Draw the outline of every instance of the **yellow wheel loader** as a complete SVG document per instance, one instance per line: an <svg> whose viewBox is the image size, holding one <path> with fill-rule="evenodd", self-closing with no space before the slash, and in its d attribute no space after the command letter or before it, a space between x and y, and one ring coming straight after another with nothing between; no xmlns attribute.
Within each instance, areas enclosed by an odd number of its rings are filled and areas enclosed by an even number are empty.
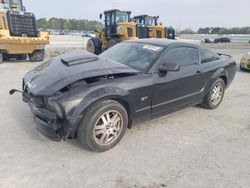
<svg viewBox="0 0 250 188"><path fill-rule="evenodd" d="M127 40L132 40L137 39L137 33L136 28L137 24L135 22L131 22L131 12L129 11L121 11L117 9L112 9L114 10L109 10L104 12L104 27L102 28L97 29L95 32L96 37L93 37L88 40L87 45L87 51L95 54L98 55L107 49L113 46L122 41ZM102 19L102 14L100 14L100 19Z"/></svg>
<svg viewBox="0 0 250 188"><path fill-rule="evenodd" d="M26 60L28 55L31 62L39 62L44 60L45 53L44 48L45 50L45 45L49 44L49 34L46 32L39 32L37 26L35 15L32 13L26 12L25 8L23 5L22 0L0 0L0 61L13 59L18 60Z"/></svg>
<svg viewBox="0 0 250 188"><path fill-rule="evenodd" d="M140 24L145 27L143 28L142 26L140 31L137 32L142 33L144 34L138 35L139 36L143 36L138 38L162 38L175 39L175 30L172 28L171 27L167 28L162 25L158 23L159 17L159 16L140 15L134 17L134 21L139 24Z"/></svg>

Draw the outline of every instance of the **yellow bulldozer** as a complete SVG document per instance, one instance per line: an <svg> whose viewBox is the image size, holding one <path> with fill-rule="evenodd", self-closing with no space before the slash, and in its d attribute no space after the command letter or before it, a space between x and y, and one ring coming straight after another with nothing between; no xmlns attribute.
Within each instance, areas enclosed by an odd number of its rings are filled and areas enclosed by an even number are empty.
<svg viewBox="0 0 250 188"><path fill-rule="evenodd" d="M168 28L163 26L163 25L158 23L159 17L160 16L151 16L144 14L146 15L142 15L134 16L133 20L138 24L140 24L142 25L140 30L139 32L144 34L137 35L140 37L138 38L160 38L175 39L175 30L171 27ZM143 26L144 26L144 28L142 27Z"/></svg>
<svg viewBox="0 0 250 188"><path fill-rule="evenodd" d="M136 28L137 24L136 23L131 21L131 12L129 11L122 11L117 9L113 9L113 10L104 11L104 27L97 29L95 32L96 37L93 37L88 40L87 45L87 51L95 54L98 55L107 49L122 41L127 40L132 40L137 39L137 32ZM103 14L100 14L100 19L102 19L103 15Z"/></svg>
<svg viewBox="0 0 250 188"><path fill-rule="evenodd" d="M45 50L45 45L49 44L49 34L46 32L40 32L38 31L36 19L34 14L26 11L25 7L23 5L22 0L0 0L0 61L13 59L18 60L26 60L28 55L31 62L39 62L44 60L45 53L44 48Z"/></svg>

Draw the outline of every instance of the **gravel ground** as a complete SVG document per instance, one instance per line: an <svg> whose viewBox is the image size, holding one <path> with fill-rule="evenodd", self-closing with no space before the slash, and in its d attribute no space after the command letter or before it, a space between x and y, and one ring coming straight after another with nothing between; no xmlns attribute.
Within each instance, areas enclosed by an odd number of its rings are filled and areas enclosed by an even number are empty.
<svg viewBox="0 0 250 188"><path fill-rule="evenodd" d="M29 107L22 102L20 95L9 96L8 91L13 88L20 88L23 75L32 68L37 65L29 62L0 63L0 112L1 116L0 127L0 187L33 187L93 187L108 188L112 187L125 188L135 187L144 188L171 187L213 187L224 188L250 187L250 119L249 115L250 109L250 85L249 81L250 73L241 72L238 67L236 78L226 93L224 100L220 107L214 110L207 110L200 107L192 107L152 121L136 125L132 129L127 131L121 142L113 149L104 153L93 153L85 150L78 144L77 140L69 140L65 142L53 142L44 137L36 130ZM220 51L233 55L238 62L246 49L234 49L220 49ZM82 42L70 40L69 44L62 42L65 46L63 50L81 48ZM58 50L62 45L57 41L52 42L48 49Z"/></svg>
<svg viewBox="0 0 250 188"><path fill-rule="evenodd" d="M57 56L61 54L69 52L75 50L79 50L86 49L86 46L88 38L87 37L75 36L50 36L50 45L46 46L46 58L49 58Z"/></svg>

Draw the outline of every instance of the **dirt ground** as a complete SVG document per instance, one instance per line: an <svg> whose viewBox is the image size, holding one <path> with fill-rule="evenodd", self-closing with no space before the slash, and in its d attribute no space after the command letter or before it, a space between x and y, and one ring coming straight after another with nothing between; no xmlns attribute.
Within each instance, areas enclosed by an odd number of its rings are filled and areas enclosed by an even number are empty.
<svg viewBox="0 0 250 188"><path fill-rule="evenodd" d="M1 116L0 127L0 187L26 187L73 187L128 188L133 187L146 188L169 187L195 187L199 188L206 187L227 188L250 187L250 97L250 73L242 72L237 67L237 75L231 86L226 92L224 100L218 109L212 110L207 110L200 107L192 107L155 120L137 125L127 131L121 142L113 149L104 153L94 153L83 149L76 140L69 140L65 142L53 142L44 137L36 130L29 107L23 103L20 95L9 96L8 91L13 88L21 88L22 76L37 64L26 62L7 62L0 65L0 112ZM59 38L54 37L47 51L60 51L60 49L69 50L82 48L85 40L81 38L73 37L64 41ZM215 50L233 55L238 64L243 53L250 49L241 48L235 49L231 48Z"/></svg>

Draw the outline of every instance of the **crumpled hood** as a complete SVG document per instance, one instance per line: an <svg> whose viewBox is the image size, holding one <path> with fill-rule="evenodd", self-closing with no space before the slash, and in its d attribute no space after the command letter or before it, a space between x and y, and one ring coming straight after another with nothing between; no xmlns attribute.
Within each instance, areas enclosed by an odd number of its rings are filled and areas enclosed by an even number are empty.
<svg viewBox="0 0 250 188"><path fill-rule="evenodd" d="M52 96L56 92L65 87L77 81L88 78L105 75L124 73L138 73L138 71L132 68L122 64L109 60L102 58L84 51L75 52L63 55L56 58L50 60L40 65L29 72L25 75L24 79L24 83L27 88L28 86L28 91L34 95L45 96Z"/></svg>

